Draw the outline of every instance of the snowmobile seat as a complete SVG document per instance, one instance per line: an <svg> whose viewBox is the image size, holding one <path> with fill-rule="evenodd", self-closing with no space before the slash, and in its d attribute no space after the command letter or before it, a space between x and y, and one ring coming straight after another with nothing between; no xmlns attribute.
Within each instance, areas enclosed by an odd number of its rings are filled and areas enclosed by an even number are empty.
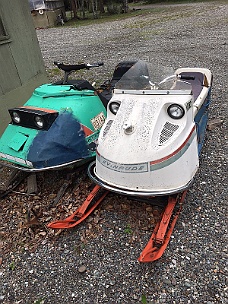
<svg viewBox="0 0 228 304"><path fill-rule="evenodd" d="M63 83L63 80L57 82L52 85L70 85L75 86L76 89L81 90L91 90L95 91L95 88L86 80L78 79L80 80L68 80L67 83Z"/></svg>
<svg viewBox="0 0 228 304"><path fill-rule="evenodd" d="M193 72L187 71L189 72L183 72L179 74L182 75L194 77L194 80L187 80L192 86L192 90L194 101L196 101L196 100L200 94L204 86L208 86L207 78L206 77L203 73L199 72Z"/></svg>

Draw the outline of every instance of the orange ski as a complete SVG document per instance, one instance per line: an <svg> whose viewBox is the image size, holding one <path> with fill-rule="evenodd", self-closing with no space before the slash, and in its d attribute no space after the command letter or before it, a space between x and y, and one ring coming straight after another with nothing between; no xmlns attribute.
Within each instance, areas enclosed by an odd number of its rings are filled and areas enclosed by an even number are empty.
<svg viewBox="0 0 228 304"><path fill-rule="evenodd" d="M185 198L187 190L181 194L180 200L178 196L175 197L169 196L167 204L162 215L161 220L157 224L148 243L142 252L138 260L141 262L151 262L156 260L160 258L163 254L168 244L173 230L177 220L182 208L182 204ZM179 209L174 214L174 209L177 203L180 203Z"/></svg>
<svg viewBox="0 0 228 304"><path fill-rule="evenodd" d="M80 223L86 218L87 218L90 213L99 205L108 193L108 191L106 191L100 196L98 200L93 203L93 201L101 188L100 186L96 185L81 206L71 215L65 219L63 220L59 220L52 222L47 225L50 228L59 229L70 228L74 227Z"/></svg>

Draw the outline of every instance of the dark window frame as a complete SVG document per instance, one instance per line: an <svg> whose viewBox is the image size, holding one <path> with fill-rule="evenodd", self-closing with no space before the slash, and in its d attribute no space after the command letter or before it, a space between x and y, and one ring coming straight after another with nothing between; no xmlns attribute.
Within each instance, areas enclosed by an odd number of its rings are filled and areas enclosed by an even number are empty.
<svg viewBox="0 0 228 304"><path fill-rule="evenodd" d="M6 43L11 41L9 40L10 38L8 34L4 25L4 23L2 18L0 15L0 44Z"/></svg>

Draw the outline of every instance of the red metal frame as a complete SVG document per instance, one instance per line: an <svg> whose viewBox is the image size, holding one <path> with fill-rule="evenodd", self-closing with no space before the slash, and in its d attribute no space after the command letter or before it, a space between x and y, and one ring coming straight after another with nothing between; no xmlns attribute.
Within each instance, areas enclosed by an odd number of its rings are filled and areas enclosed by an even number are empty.
<svg viewBox="0 0 228 304"><path fill-rule="evenodd" d="M149 241L137 261L144 262L151 262L156 260L160 258L163 254L168 244L173 230L179 215L182 209L182 205L186 195L187 191L185 191L179 195L175 197L171 196L168 197L168 202L163 212L161 219L157 224L155 228ZM176 206L179 202L179 208L174 215L174 209Z"/></svg>
<svg viewBox="0 0 228 304"><path fill-rule="evenodd" d="M96 185L81 206L71 215L65 219L52 222L48 224L48 227L51 228L59 229L70 228L74 227L83 221L103 200L108 193L108 191L105 191L99 199L90 207L90 205L92 201L101 188L100 186Z"/></svg>
<svg viewBox="0 0 228 304"><path fill-rule="evenodd" d="M175 196L169 196L167 204L162 214L161 219L157 224L155 228L149 241L137 261L144 262L151 262L156 260L160 258L163 254L168 244L173 230L179 215L182 209L182 205L186 195L187 191L185 191ZM70 216L63 220L56 221L49 223L47 227L56 229L57 228L61 229L74 227L80 223L101 203L108 193L106 190L97 201L90 206L91 203L101 188L100 186L96 185L92 191L88 196L81 206ZM176 208L178 203L178 209Z"/></svg>

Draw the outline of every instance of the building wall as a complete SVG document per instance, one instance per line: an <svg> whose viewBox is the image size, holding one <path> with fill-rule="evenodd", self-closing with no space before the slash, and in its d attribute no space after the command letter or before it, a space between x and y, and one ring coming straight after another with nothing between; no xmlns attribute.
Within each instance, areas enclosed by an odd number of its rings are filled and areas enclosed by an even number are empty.
<svg viewBox="0 0 228 304"><path fill-rule="evenodd" d="M64 7L53 10L42 10L42 14L39 13L39 11L32 11L32 15L35 29L36 28L45 28L52 27L57 25L57 17L60 13L64 19L65 17L65 9Z"/></svg>
<svg viewBox="0 0 228 304"><path fill-rule="evenodd" d="M64 1L62 0L29 0L30 9L32 15L35 28L45 28L52 27L57 25L57 16L61 14L61 15L64 20L66 16L65 12Z"/></svg>
<svg viewBox="0 0 228 304"><path fill-rule="evenodd" d="M0 68L0 121L0 134L1 134L9 122L8 108L24 104L24 103L31 95L35 87L36 87L43 83L48 81L42 57L32 19L29 7L28 0L16 0L12 1L2 0L0 2Z"/></svg>

